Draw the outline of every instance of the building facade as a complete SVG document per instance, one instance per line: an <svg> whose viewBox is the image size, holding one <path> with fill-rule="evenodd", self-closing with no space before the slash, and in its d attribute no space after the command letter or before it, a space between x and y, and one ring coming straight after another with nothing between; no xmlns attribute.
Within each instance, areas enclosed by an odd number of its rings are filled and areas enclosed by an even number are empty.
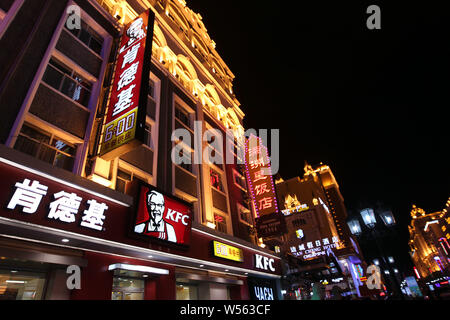
<svg viewBox="0 0 450 320"><path fill-rule="evenodd" d="M339 187L330 168L324 164L314 168L306 164L303 178L298 177L288 180L278 179L276 185L278 200L286 225L286 233L281 238L268 240L280 247L280 251L286 255L296 258L294 263L288 264L286 272L293 279L286 289L292 291L296 299L328 299L334 298L338 290L345 295L361 296L365 271L367 267L362 256L356 239L354 239L346 223L347 212Z"/></svg>
<svg viewBox="0 0 450 320"><path fill-rule="evenodd" d="M239 138L245 133L242 124L244 114L233 92L233 74L219 56L199 14L192 12L183 0L119 1L112 0L42 1L0 1L0 60L3 66L0 72L0 105L6 111L1 119L0 134L2 172L10 178L2 181L3 196L0 218L2 245L0 253L2 277L16 286L4 285L3 292L19 298L78 299L249 299L262 287L272 290L271 298L279 298L279 280L281 276L281 260L278 255L259 246L254 230L254 210L250 204L244 166L238 164ZM126 26L148 9L155 15L147 97L144 141L135 148L111 158L100 155L111 91L121 36ZM139 186L147 186L171 204L190 207L189 217L170 215L177 223L189 221L190 240L182 246L165 241L133 237L131 222L143 200L138 195ZM81 290L66 289L64 268L69 265L81 266ZM199 155L190 143L172 134L182 128L200 148L219 161L197 161ZM95 212L101 218L96 228L83 228L84 217ZM174 147L190 160L178 165L171 160ZM219 143L207 135L212 129L228 138ZM71 28L67 21L80 13L80 28ZM19 281L36 282L35 289L25 290ZM261 267L261 258L271 262L272 269ZM32 204L22 198L32 191ZM60 215L63 203L69 216ZM230 153L233 161L224 163ZM21 275L32 280L15 279ZM16 258L23 260L22 265L17 265Z"/></svg>
<svg viewBox="0 0 450 320"><path fill-rule="evenodd" d="M448 280L449 280L450 256L450 245L449 247L450 235L449 231L450 219L448 213L450 205L450 198L446 204L445 208L441 211L430 213L426 213L426 211L414 205L411 211L412 222L408 228L410 236L409 245L411 250L410 255L415 267L415 274L418 282L424 292L440 291L449 289Z"/></svg>

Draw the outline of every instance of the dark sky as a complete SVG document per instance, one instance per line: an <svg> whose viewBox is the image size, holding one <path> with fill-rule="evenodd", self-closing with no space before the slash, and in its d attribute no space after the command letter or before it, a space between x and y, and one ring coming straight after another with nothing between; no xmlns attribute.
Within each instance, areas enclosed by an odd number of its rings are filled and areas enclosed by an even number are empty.
<svg viewBox="0 0 450 320"><path fill-rule="evenodd" d="M281 155L280 174L286 179L303 174L304 160L314 164L321 162L330 165L337 179L349 210L356 208L362 201L380 201L391 207L402 231L403 243L407 241L407 226L410 221L409 211L413 202L427 211L441 210L450 195L448 107L450 107L450 11L432 1L268 1L232 0L226 1L188 0L187 5L202 16L211 37L217 44L216 49L235 75L234 89L246 115L245 128L281 128ZM382 30L367 30L367 6L377 4L382 11Z"/></svg>

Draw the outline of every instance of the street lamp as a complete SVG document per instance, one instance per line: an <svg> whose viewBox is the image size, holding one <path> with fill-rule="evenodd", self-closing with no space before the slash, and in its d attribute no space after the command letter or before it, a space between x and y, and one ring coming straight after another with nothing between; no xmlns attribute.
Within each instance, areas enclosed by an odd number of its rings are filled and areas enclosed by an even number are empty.
<svg viewBox="0 0 450 320"><path fill-rule="evenodd" d="M384 211L384 212L380 214L380 216L383 221L387 227L389 227L395 225L396 222L394 217L391 211Z"/></svg>
<svg viewBox="0 0 450 320"><path fill-rule="evenodd" d="M376 223L376 219L375 217L374 210L369 208L365 209L362 209L360 213L363 220L367 227L371 228L371 229L375 227Z"/></svg>
<svg viewBox="0 0 450 320"><path fill-rule="evenodd" d="M348 225L350 230L353 235L359 236L361 233L362 232L360 223L359 222L357 219L353 219L353 220L348 221Z"/></svg>

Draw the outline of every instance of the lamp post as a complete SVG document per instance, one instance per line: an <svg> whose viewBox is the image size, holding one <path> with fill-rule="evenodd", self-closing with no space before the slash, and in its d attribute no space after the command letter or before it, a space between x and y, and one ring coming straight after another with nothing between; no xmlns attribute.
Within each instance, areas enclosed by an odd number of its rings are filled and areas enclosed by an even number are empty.
<svg viewBox="0 0 450 320"><path fill-rule="evenodd" d="M397 268L393 271L391 268L391 263L393 263L393 258L389 257L388 262L385 256L384 252L378 241L378 234L376 229L377 223L376 216L374 210L370 208L367 208L360 211L361 218L366 226L370 231L370 235L374 238L375 242L383 263L387 268L384 273L387 275L391 275L394 280L395 289L394 291L404 299L400 289L399 292L399 286L398 282L396 278ZM395 219L391 211L383 211L379 215L386 227L393 227L396 223ZM362 233L362 229L360 224L357 218L356 218L349 221L348 224L351 232L356 236L360 236ZM377 259L377 266L379 263Z"/></svg>

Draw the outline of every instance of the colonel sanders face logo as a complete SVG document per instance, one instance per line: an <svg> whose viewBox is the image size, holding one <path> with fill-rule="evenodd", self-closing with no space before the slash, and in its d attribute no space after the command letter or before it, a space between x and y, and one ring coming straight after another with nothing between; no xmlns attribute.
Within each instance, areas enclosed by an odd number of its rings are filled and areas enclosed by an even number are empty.
<svg viewBox="0 0 450 320"><path fill-rule="evenodd" d="M135 20L130 26L127 31L127 35L130 39L129 41L129 45L133 43L134 41L138 39L142 39L145 35L145 31L143 28L144 22L142 18L138 18L140 19Z"/></svg>
<svg viewBox="0 0 450 320"><path fill-rule="evenodd" d="M154 223L159 224L162 219L163 219L163 215L165 210L165 200L163 195L154 191L150 191L146 194L146 198L147 202L146 201L147 211L149 212L151 220L153 220Z"/></svg>

